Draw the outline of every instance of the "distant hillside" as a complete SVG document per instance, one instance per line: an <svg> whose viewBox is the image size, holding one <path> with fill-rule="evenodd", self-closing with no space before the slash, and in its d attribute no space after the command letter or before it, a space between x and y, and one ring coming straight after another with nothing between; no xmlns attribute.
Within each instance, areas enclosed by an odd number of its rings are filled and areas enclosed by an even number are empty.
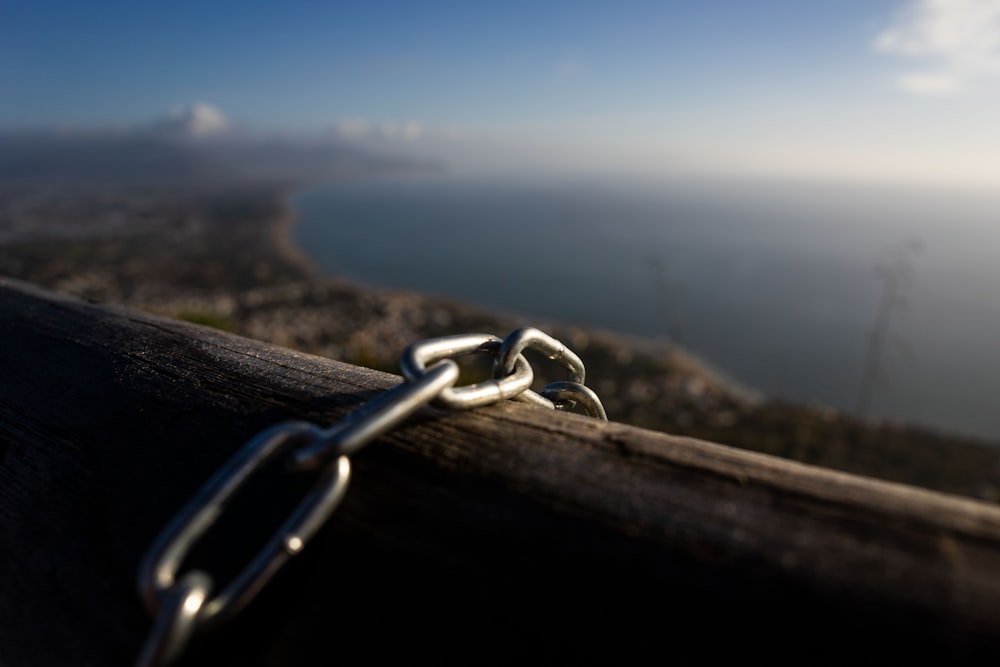
<svg viewBox="0 0 1000 667"><path fill-rule="evenodd" d="M204 135L181 126L156 126L124 130L29 130L0 132L0 184L183 185L232 184L255 182L312 182L440 170L440 165L399 157L371 154L333 138L260 137L238 132L222 132Z"/></svg>

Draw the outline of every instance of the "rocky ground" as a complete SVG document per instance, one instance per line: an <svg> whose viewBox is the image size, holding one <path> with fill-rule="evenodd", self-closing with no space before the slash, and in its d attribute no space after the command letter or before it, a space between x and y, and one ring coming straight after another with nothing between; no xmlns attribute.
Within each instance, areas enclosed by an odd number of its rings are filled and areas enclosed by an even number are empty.
<svg viewBox="0 0 1000 667"><path fill-rule="evenodd" d="M772 401L732 385L677 348L597 330L486 311L448 299L395 290L377 290L317 274L288 238L292 219L280 186L195 190L21 187L0 189L0 273L87 299L118 303L365 366L396 372L400 352L411 342L432 336L468 332L504 334L520 326L538 326L562 340L585 359L589 385L600 395L611 419L678 434L693 436L848 471L993 501L1000 500L1000 443L992 444L903 425L865 421L826 407Z"/></svg>

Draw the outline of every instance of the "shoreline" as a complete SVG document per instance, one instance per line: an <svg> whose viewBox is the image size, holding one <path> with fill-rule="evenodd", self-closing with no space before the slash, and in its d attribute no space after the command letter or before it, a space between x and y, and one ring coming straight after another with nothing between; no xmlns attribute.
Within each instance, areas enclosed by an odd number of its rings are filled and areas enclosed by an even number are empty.
<svg viewBox="0 0 1000 667"><path fill-rule="evenodd" d="M310 255L295 242L294 231L298 222L299 214L291 202L296 193L289 191L284 191L279 194L279 205L281 212L271 225L271 240L279 257L300 269L306 275L317 277L323 275L317 264Z"/></svg>
<svg viewBox="0 0 1000 667"><path fill-rule="evenodd" d="M487 313L499 319L513 321L537 321L540 329L577 330L608 345L618 345L632 354L660 357L678 371L697 378L737 400L750 404L756 403L766 398L764 393L728 376L725 372L681 346L644 337L615 331L602 327L548 320L518 313L499 310L447 295L428 293L405 287L385 287L366 284L344 276L324 272L317 263L295 240L294 234L300 216L291 199L306 190L306 186L280 192L281 215L271 224L271 240L278 255L301 270L311 279L320 281L335 280L342 286L348 286L359 291L387 293L404 293L430 304L448 303L452 308ZM504 332L492 332L499 336Z"/></svg>

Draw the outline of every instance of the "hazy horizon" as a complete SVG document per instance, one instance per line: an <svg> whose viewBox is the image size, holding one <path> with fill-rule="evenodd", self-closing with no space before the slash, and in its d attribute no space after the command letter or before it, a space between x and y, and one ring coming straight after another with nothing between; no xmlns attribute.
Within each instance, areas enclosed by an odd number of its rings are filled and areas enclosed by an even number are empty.
<svg viewBox="0 0 1000 667"><path fill-rule="evenodd" d="M913 187L1000 187L1000 86L1000 0L850 0L806 6L787 0L752 3L510 3L496 7L437 2L410 7L378 2L355 5L295 3L250 8L242 3L175 3L157 8L117 2L74 3L60 0L0 8L0 130L55 129L64 134L99 128L111 133L149 125L180 128L201 140L237 133L273 142L337 142L368 154L441 164L460 175L534 174L538 177L744 177L902 185Z"/></svg>

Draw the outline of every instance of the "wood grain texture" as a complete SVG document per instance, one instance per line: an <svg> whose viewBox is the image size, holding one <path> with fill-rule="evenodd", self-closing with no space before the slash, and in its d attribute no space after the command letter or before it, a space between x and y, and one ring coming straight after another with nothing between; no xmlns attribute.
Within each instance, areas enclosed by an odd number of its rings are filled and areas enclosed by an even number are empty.
<svg viewBox="0 0 1000 667"><path fill-rule="evenodd" d="M182 664L300 665L369 663L401 659L453 664L569 663L636 664L759 656L784 662L839 662L859 656L979 661L1000 658L1000 507L825 470L718 445L510 403L457 414L429 408L355 457L352 487L331 522L234 623L194 642ZM327 425L400 378L195 326L105 305L82 303L9 280L0 280L0 665L128 665L133 660L150 622L135 591L136 568L148 543L212 472L258 430L284 419L304 419ZM219 573L238 566L310 481L276 474L256 486L217 539L190 559Z"/></svg>

